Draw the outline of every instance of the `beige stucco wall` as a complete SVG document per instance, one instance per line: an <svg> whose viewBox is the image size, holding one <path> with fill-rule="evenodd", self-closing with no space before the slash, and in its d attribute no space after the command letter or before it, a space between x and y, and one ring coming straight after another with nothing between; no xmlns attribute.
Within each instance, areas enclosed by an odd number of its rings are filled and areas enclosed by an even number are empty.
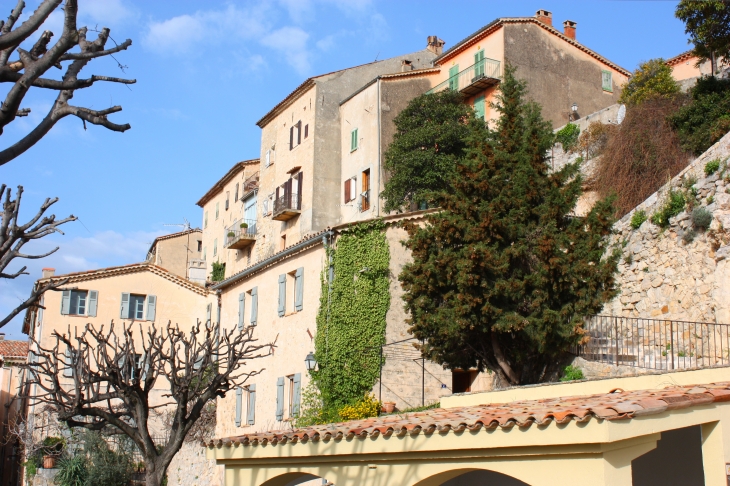
<svg viewBox="0 0 730 486"><path fill-rule="evenodd" d="M154 257L151 262L183 278L188 278L188 261L202 258L202 252L198 252L198 243L203 237L202 232L193 232L170 238L162 239L156 243Z"/></svg>
<svg viewBox="0 0 730 486"><path fill-rule="evenodd" d="M672 74L676 81L680 81L697 77L711 74L711 61L703 61L700 66L696 66L698 58L692 56L691 58L681 62L672 66Z"/></svg>

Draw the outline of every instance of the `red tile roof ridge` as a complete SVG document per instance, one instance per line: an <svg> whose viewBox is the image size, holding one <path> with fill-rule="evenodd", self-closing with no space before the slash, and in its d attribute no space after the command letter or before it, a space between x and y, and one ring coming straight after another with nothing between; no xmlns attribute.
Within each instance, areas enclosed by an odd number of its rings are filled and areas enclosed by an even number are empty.
<svg viewBox="0 0 730 486"><path fill-rule="evenodd" d="M23 341L19 340L0 340L0 361L3 359L26 359L28 354L29 344L27 340Z"/></svg>
<svg viewBox="0 0 730 486"><path fill-rule="evenodd" d="M544 426L553 421L561 425L570 421L586 422L592 419L605 420L624 420L712 403L730 401L730 381L706 384L675 386L654 390L640 390L535 400L526 400L507 403L456 407L447 409L439 408L414 413L396 414L354 421L305 427L284 431L261 432L208 441L204 444L209 447L237 445L278 444L348 438L361 438L395 435L411 435L455 432L459 433L467 429L474 431L481 429L511 428L516 425L522 428L529 428L533 423Z"/></svg>

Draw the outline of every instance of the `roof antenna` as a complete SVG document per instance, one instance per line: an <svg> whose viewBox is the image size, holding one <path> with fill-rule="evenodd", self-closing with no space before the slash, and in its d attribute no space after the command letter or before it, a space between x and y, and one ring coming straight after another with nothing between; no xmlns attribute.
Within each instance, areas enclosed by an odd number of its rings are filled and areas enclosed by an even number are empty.
<svg viewBox="0 0 730 486"><path fill-rule="evenodd" d="M191 226L189 222L186 218L183 218L184 223L180 224L163 224L163 226L175 226L182 227L183 231L187 231L191 229Z"/></svg>
<svg viewBox="0 0 730 486"><path fill-rule="evenodd" d="M379 58L380 50L377 54L375 59L374 62L377 62L378 60L378 56Z"/></svg>

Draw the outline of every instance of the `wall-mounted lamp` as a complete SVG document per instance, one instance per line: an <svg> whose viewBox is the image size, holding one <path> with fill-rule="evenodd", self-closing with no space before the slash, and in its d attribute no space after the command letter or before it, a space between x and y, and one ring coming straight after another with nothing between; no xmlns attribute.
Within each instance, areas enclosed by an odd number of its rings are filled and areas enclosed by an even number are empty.
<svg viewBox="0 0 730 486"><path fill-rule="evenodd" d="M317 363L315 358L312 352L309 352L305 359L305 363L307 371L313 371L316 367Z"/></svg>

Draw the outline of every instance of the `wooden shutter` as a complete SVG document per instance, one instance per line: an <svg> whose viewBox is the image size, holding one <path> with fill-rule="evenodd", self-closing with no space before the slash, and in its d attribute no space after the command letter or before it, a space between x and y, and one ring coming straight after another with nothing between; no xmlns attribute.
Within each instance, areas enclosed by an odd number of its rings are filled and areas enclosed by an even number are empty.
<svg viewBox="0 0 730 486"><path fill-rule="evenodd" d="M248 386L249 395L247 419L247 423L250 425L254 425L255 419L255 409L256 387L254 383Z"/></svg>
<svg viewBox="0 0 730 486"><path fill-rule="evenodd" d="M154 321L156 316L156 296L152 295L147 295L147 307L146 320L150 321Z"/></svg>
<svg viewBox="0 0 730 486"><path fill-rule="evenodd" d="M62 292L61 309L61 314L64 315L68 315L70 312L70 306L71 290L63 290Z"/></svg>
<svg viewBox="0 0 730 486"><path fill-rule="evenodd" d="M258 302L257 287L253 287L251 291L251 316L250 323L253 327L257 324Z"/></svg>
<svg viewBox="0 0 730 486"><path fill-rule="evenodd" d="M265 167L268 167L270 164L270 150L267 150L265 156Z"/></svg>
<svg viewBox="0 0 730 486"><path fill-rule="evenodd" d="M244 322L245 300L245 293L240 293L239 296L239 301L238 324L238 330L242 330L244 326Z"/></svg>
<svg viewBox="0 0 730 486"><path fill-rule="evenodd" d="M298 185L297 202L296 200L297 205L296 209L301 210L302 208L302 200L303 178L303 173L299 172L298 176L297 174Z"/></svg>
<svg viewBox="0 0 730 486"><path fill-rule="evenodd" d="M97 313L98 297L98 291L90 290L88 293L88 310L87 315L91 317L96 317Z"/></svg>
<svg viewBox="0 0 730 486"><path fill-rule="evenodd" d="M279 421L283 420L284 410L284 386L285 378L280 376L277 380L277 388L276 411L276 420Z"/></svg>
<svg viewBox="0 0 730 486"><path fill-rule="evenodd" d="M281 317L285 315L286 305L286 274L281 274L278 280L279 286L278 309L278 316Z"/></svg>
<svg viewBox="0 0 730 486"><path fill-rule="evenodd" d="M344 202L346 203L350 201L350 183L351 179L347 179L344 183Z"/></svg>
<svg viewBox="0 0 730 486"><path fill-rule="evenodd" d="M72 369L73 363L71 351L71 350L67 348L65 352L65 367L63 371L63 376L66 377L72 377L73 375L73 367Z"/></svg>
<svg viewBox="0 0 730 486"><path fill-rule="evenodd" d="M235 418L235 427L241 427L242 412L243 392L242 388L238 387L236 389Z"/></svg>
<svg viewBox="0 0 730 486"><path fill-rule="evenodd" d="M298 121L296 127L297 125L297 145L301 144L302 126L302 125L301 121Z"/></svg>
<svg viewBox="0 0 730 486"><path fill-rule="evenodd" d="M208 303L206 307L206 323L210 322L211 320L212 308L212 304L210 303Z"/></svg>
<svg viewBox="0 0 730 486"><path fill-rule="evenodd" d="M296 270L295 277L295 310L300 312L303 308L303 267L301 267Z"/></svg>
<svg viewBox="0 0 730 486"><path fill-rule="evenodd" d="M301 373L294 374L293 387L294 385L293 394L293 402L291 407L293 416L298 416L300 411L301 391Z"/></svg>
<svg viewBox="0 0 730 486"><path fill-rule="evenodd" d="M477 119L478 118L483 120L485 116L485 98L482 94L482 96L477 97L474 102L474 108Z"/></svg>
<svg viewBox="0 0 730 486"><path fill-rule="evenodd" d="M289 149L292 150L293 148L293 132L294 126L290 127L290 132L289 145Z"/></svg>
<svg viewBox="0 0 730 486"><path fill-rule="evenodd" d="M123 319L128 319L130 316L130 293L122 293L121 300L121 304L120 317Z"/></svg>

